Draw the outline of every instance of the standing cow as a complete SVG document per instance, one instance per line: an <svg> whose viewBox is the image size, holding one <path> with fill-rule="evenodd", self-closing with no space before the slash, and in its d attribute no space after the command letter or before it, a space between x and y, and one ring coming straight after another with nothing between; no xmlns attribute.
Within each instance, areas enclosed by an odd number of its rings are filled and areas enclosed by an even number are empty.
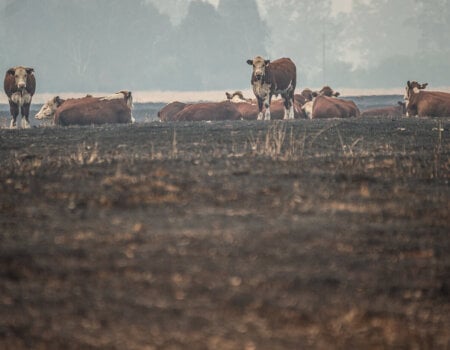
<svg viewBox="0 0 450 350"><path fill-rule="evenodd" d="M270 111L270 107L272 96L280 94L284 101L284 115L283 119L294 119L294 93L296 85L296 65L288 58L281 58L274 61L266 60L259 55L252 60L247 60L248 64L253 66L251 81L254 93L257 99L259 111L258 120L263 120L263 104L265 108L264 120L271 120Z"/></svg>
<svg viewBox="0 0 450 350"><path fill-rule="evenodd" d="M30 128L29 119L29 111L32 98L35 92L36 84L34 73L34 69L29 67L17 66L7 70L4 81L4 90L8 98L12 118L10 126L12 128L16 128L16 122L20 107L21 114L21 123L23 128Z"/></svg>

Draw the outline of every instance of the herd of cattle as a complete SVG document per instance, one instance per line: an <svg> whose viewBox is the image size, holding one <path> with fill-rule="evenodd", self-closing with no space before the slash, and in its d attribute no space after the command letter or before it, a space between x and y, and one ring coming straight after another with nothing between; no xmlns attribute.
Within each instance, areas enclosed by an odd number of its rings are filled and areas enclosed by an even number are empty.
<svg viewBox="0 0 450 350"><path fill-rule="evenodd" d="M406 116L433 117L450 117L450 93L434 91L424 91L427 85L408 81L404 98L395 106L366 110L361 113L354 101L339 98L340 94L328 86L323 87L319 92L305 89L299 94L295 94L296 84L296 65L288 58L283 58L273 61L258 56L246 62L253 67L251 83L256 99L245 98L241 92L226 93L227 99L221 102L192 103L172 102L163 107L157 114L161 121L202 121L225 120L257 120L315 118L353 118L375 116L387 116L391 117ZM35 116L38 120L51 119L55 125L84 125L114 123L134 123L132 112L133 103L131 91L122 91L108 96L96 97L89 95L81 98L63 99L57 96L46 102ZM11 120L11 128L17 127L17 118L20 111L23 129L30 127L29 114L31 102L36 89L36 81L33 68L18 66L7 70L4 81L4 88L10 106ZM281 94L281 99L271 99Z"/></svg>

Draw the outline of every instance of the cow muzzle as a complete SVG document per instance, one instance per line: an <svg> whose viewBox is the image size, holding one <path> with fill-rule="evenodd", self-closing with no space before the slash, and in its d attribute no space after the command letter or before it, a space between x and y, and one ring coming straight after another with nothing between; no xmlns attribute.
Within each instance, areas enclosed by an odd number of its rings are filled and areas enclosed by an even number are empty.
<svg viewBox="0 0 450 350"><path fill-rule="evenodd" d="M263 74L261 73L256 73L255 76L256 80L261 81L263 77Z"/></svg>

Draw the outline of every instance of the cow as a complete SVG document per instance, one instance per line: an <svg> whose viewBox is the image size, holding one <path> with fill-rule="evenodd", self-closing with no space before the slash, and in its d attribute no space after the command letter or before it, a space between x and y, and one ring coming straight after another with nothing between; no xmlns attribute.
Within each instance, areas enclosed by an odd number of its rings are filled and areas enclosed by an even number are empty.
<svg viewBox="0 0 450 350"><path fill-rule="evenodd" d="M247 120L256 120L258 116L259 112L257 101L250 99L245 98L241 92L239 91L232 94L226 92L227 100L235 104L242 116L242 119ZM272 101L271 106L271 119L279 120L284 118L284 104L283 100L278 99ZM301 108L302 104L298 102L294 99L293 107L294 111L294 115L295 119L301 118L305 117L303 112Z"/></svg>
<svg viewBox="0 0 450 350"><path fill-rule="evenodd" d="M178 112L173 118L178 121L209 121L232 120L241 120L241 114L234 103L230 103L229 101L224 101L222 102L211 102L199 103L188 105Z"/></svg>
<svg viewBox="0 0 450 350"><path fill-rule="evenodd" d="M265 107L264 120L271 120L270 108L272 96L280 94L284 101L284 115L283 119L294 119L294 93L296 85L296 65L288 58L281 58L272 62L259 56L252 59L247 60L247 64L252 65L253 69L251 79L251 84L255 95L257 99L259 111L258 116L258 120L263 120L263 106Z"/></svg>
<svg viewBox="0 0 450 350"><path fill-rule="evenodd" d="M321 95L317 95L312 101L306 103L302 108L305 114L309 119L327 118L341 118L360 117L360 112L357 106L353 101L338 99L334 97L330 97Z"/></svg>
<svg viewBox="0 0 450 350"><path fill-rule="evenodd" d="M252 99L248 99L244 97L242 91L236 91L233 93L225 92L226 96L228 101L236 103L237 102L253 102Z"/></svg>
<svg viewBox="0 0 450 350"><path fill-rule="evenodd" d="M58 96L51 99L44 104L39 112L34 117L39 120L44 119L53 119L55 125L60 125L64 126L73 125L84 125L114 123L132 123L135 121L132 115L130 105L132 104L131 100L131 94L117 93L116 98L112 95L105 97L97 97L87 96L82 98L72 99L62 99Z"/></svg>
<svg viewBox="0 0 450 350"><path fill-rule="evenodd" d="M363 117L398 117L405 116L406 114L406 103L402 101L398 101L398 105L394 106L389 106L377 108L368 109L362 112L361 115Z"/></svg>
<svg viewBox="0 0 450 350"><path fill-rule="evenodd" d="M408 81L406 87L406 92L405 96L406 104L406 116L433 117L443 117L450 116L450 93L435 91L423 91L429 83L422 84Z"/></svg>
<svg viewBox="0 0 450 350"><path fill-rule="evenodd" d="M317 93L320 95L330 97L339 97L340 95L340 93L339 92L335 92L330 86L325 86Z"/></svg>
<svg viewBox="0 0 450 350"><path fill-rule="evenodd" d="M10 125L11 129L16 127L16 121L19 114L19 108L21 115L21 122L22 128L30 128L29 117L30 106L36 87L36 81L33 68L21 66L17 66L7 70L5 75L4 84L4 90L8 98L10 108L10 112L12 117Z"/></svg>
<svg viewBox="0 0 450 350"><path fill-rule="evenodd" d="M302 105L308 102L308 101L312 101L313 97L313 92L311 89L307 88L306 88L299 94L295 94L294 97L294 101L295 101L301 105Z"/></svg>
<svg viewBox="0 0 450 350"><path fill-rule="evenodd" d="M172 121L176 120L174 116L188 105L188 104L182 102L176 101L175 101L166 105L161 109L159 110L157 114L161 122L162 121Z"/></svg>

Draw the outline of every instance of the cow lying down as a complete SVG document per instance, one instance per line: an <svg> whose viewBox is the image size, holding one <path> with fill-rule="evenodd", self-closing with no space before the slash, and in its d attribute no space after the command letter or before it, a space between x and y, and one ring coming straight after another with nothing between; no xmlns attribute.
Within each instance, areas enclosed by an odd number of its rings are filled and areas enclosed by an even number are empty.
<svg viewBox="0 0 450 350"><path fill-rule="evenodd" d="M240 91L231 94L226 91L227 101L189 104L182 103L177 101L169 103L158 112L158 116L161 121L206 121L229 120L256 120L259 113L259 108L256 100L245 98ZM271 119L283 119L285 115L285 106L283 100L273 100L271 108ZM295 118L304 118L300 103L294 102L294 112Z"/></svg>
<svg viewBox="0 0 450 350"><path fill-rule="evenodd" d="M345 100L337 98L340 94L338 92L334 92L330 87L326 86L319 92L315 92L312 94L313 100L305 103L302 108L308 119L331 118L343 118L360 117L360 111L354 102L349 100Z"/></svg>
<svg viewBox="0 0 450 350"><path fill-rule="evenodd" d="M62 99L57 96L46 102L35 116L37 120L49 119L53 119L55 125L60 125L64 126L73 125L82 125L118 123L132 123L135 121L131 113L132 105L132 97L131 92L125 91L121 91L113 95L102 97L97 97L87 96L82 98L72 99Z"/></svg>

